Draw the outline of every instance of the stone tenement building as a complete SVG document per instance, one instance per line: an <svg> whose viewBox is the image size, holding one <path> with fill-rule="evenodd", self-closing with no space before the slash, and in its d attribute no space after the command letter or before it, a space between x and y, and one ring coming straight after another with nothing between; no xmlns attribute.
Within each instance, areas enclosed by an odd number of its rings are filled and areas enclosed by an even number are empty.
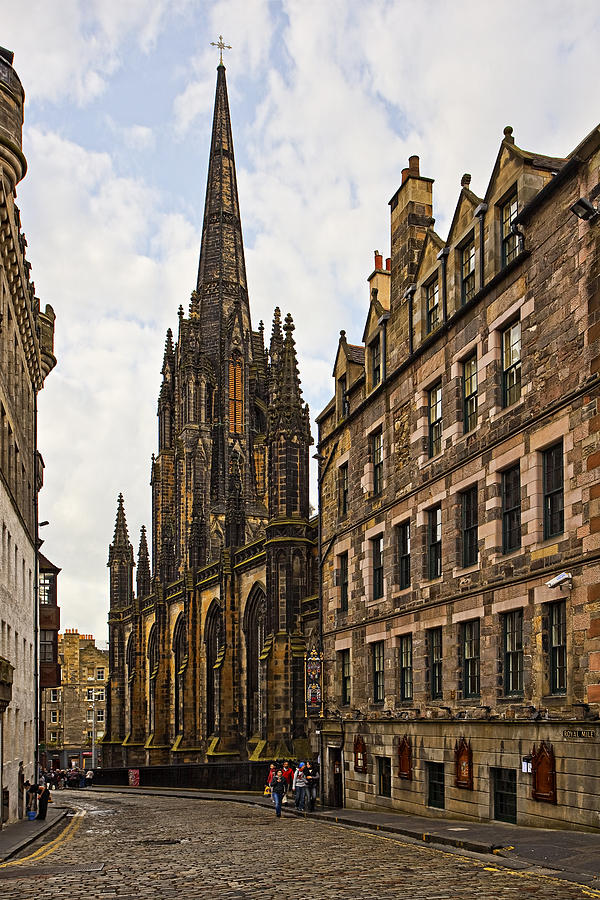
<svg viewBox="0 0 600 900"><path fill-rule="evenodd" d="M76 629L66 629L65 633L59 635L59 655L62 677L60 686L43 690L42 715L45 739L42 763L48 768L92 768L92 743L95 737L97 745L105 736L109 653L95 646L94 636L87 634L79 634ZM96 746L96 761L102 764L102 746Z"/></svg>
<svg viewBox="0 0 600 900"><path fill-rule="evenodd" d="M476 196L465 174L448 237L443 241L433 229L432 179L420 175L418 158L413 156L391 201L391 260L376 253L363 341L356 347L341 333L334 371L336 395L318 417L322 474L324 643L328 715L317 741L324 745L325 778L330 797L347 804L483 820L490 818L532 825L599 828L600 795L600 407L600 218L595 207L599 197L600 129L596 129L564 160L520 150L507 127L485 195Z"/></svg>
<svg viewBox="0 0 600 900"><path fill-rule="evenodd" d="M24 91L12 63L14 55L0 47L0 529L0 740L3 746L0 773L4 817L11 821L19 815L18 792L19 763L23 762L25 776L33 777L36 736L34 600L36 558L37 494L42 485L43 463L37 449L37 396L56 361L53 354L54 312L48 305L43 313L29 274L31 266L26 257L27 242L21 228L19 210L15 202L15 187L26 173L26 160L21 149L24 99Z"/></svg>
<svg viewBox="0 0 600 900"><path fill-rule="evenodd" d="M305 751L304 678L305 635L318 629L314 526L309 522L308 455L311 442L308 410L301 398L291 315L283 323L276 309L268 354L265 348L262 322L256 332L251 325L225 70L221 63L218 72L198 277L186 317L180 306L177 340L167 331L158 408L158 454L152 461L152 570L144 527L140 539L135 594L133 588L134 559L120 495L114 537L110 550L110 691L104 756L105 766L170 764L216 760L259 759Z"/></svg>

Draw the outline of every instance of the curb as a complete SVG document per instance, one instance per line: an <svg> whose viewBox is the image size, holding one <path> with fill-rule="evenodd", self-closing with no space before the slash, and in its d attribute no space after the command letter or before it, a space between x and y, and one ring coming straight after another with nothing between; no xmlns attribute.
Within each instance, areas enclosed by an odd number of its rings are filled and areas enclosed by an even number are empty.
<svg viewBox="0 0 600 900"><path fill-rule="evenodd" d="M48 823L33 834L14 846L5 854L0 849L0 863L8 861L13 857L42 837L66 818L68 814L72 812L72 808L65 807L57 817L53 821Z"/></svg>
<svg viewBox="0 0 600 900"><path fill-rule="evenodd" d="M313 811L307 818L373 831L379 831L409 837L422 842L453 847L472 852L486 854L492 854L501 845L489 844L449 837L442 835L399 827L388 824L380 824L365 822L358 822L354 819L341 816L333 816ZM303 816L301 812L294 810L289 810L290 815Z"/></svg>

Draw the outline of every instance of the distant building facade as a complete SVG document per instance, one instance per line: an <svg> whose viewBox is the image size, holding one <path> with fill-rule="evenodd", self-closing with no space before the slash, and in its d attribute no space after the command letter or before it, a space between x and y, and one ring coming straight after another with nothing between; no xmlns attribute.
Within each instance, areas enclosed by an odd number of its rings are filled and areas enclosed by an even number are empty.
<svg viewBox="0 0 600 900"><path fill-rule="evenodd" d="M43 463L36 447L37 394L42 388L46 377L56 363L53 353L54 313L49 305L42 313L30 274L31 265L26 257L27 242L21 229L20 214L15 202L15 187L26 173L26 161L21 148L24 94L18 75L12 66L12 53L0 48L0 530L0 726L3 754L0 775L3 820L12 822L24 813L22 787L23 775L33 778L36 737L35 664L36 644L34 607L37 517L37 494L42 485Z"/></svg>
<svg viewBox="0 0 600 900"><path fill-rule="evenodd" d="M304 705L304 656L309 639L316 640L318 626L314 523L309 522L308 457L311 440L308 409L302 401L291 317L275 312L269 348L265 347L263 326L252 329L224 65L218 71L198 280L186 315L180 306L178 336L167 333L158 406L158 455L151 461L152 517L151 549L142 528L133 590L134 555L128 534L123 498L119 497L114 537L109 549L110 589L110 682L107 732L103 745L105 766L134 766L267 758L305 753L308 747Z"/></svg>
<svg viewBox="0 0 600 900"><path fill-rule="evenodd" d="M60 609L58 605L58 576L61 570L38 551L39 659L39 674L40 708L39 736L40 746L46 741L45 720L43 713L43 699L45 690L59 688L61 683L61 671L58 647L60 620ZM47 761L43 751L40 755L40 764L47 768Z"/></svg>
<svg viewBox="0 0 600 900"><path fill-rule="evenodd" d="M44 723L43 759L46 769L91 768L93 759L93 744L96 743L96 763L102 764L102 743L106 730L107 690L109 670L108 651L98 648L92 635L78 633L77 629L67 629L59 637L58 644L61 676L60 686L47 688L43 692L42 716Z"/></svg>
<svg viewBox="0 0 600 900"><path fill-rule="evenodd" d="M362 344L350 345L342 331L334 369L336 394L318 418L322 481L323 615L327 714L313 743L322 747L329 802L482 820L491 818L531 825L598 828L600 739L600 217L594 211L599 201L600 129L595 129L566 159L556 159L519 149L507 127L484 198L475 195L465 174L447 240L433 231L432 180L420 174L418 157L413 157L391 202L391 258L376 254ZM570 209L581 197L580 218Z"/></svg>

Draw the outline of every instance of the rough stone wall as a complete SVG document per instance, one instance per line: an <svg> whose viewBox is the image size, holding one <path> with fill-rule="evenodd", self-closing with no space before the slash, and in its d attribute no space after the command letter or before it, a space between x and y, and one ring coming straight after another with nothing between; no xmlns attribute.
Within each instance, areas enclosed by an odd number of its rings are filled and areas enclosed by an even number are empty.
<svg viewBox="0 0 600 900"><path fill-rule="evenodd" d="M399 236L396 210L392 209L392 313L388 329L388 381L362 399L358 391L350 399L350 416L342 422L331 404L320 418L320 451L329 462L323 485L323 582L326 703L348 718L396 718L419 719L450 708L454 716L503 722L480 726L486 734L512 740L513 722L523 715L565 722L579 720L600 698L599 594L598 453L598 274L600 233L596 224L577 220L568 209L578 197L598 194L598 151L593 138L587 145L588 159L521 221L524 241L514 262L500 271L499 208L508 190L516 183L523 208L551 177L503 146L500 166L488 190L484 236L485 286L464 309L457 294L460 285L455 273L448 281L448 319L430 336L420 327L432 262L415 270L413 334L415 352L411 358L406 337L407 307L394 292L394 265L405 265L411 253L394 249ZM544 541L542 451L563 439L564 533ZM566 601L567 692L550 694L548 605L558 600ZM502 553L502 472L520 464L521 547L512 553ZM502 396L501 332L516 320L521 322L521 398L505 409ZM504 617L513 610L523 610L523 691L505 694ZM480 619L480 693L472 699L465 696L461 650L464 622ZM462 491L477 487L478 555L476 566L462 566ZM463 426L463 361L477 352L478 400L476 427L466 435ZM443 698L431 700L427 631L441 625L443 637ZM440 505L442 520L442 577L430 579L428 569L429 511ZM441 453L429 458L429 390L442 381ZM400 590L397 525L410 521L411 586ZM400 643L403 635L412 635L413 698L401 700ZM456 273L462 240L472 229L479 259L479 223L459 219L447 257L448 272ZM373 704L373 645L385 641L384 702ZM373 600L373 540L383 536L384 588L382 598ZM381 427L383 435L383 484L381 494L374 494L372 435ZM351 704L341 706L340 651L351 650ZM349 512L344 520L339 516L339 467L348 464ZM569 819L567 794L563 794L558 809L523 812L523 816ZM341 611L340 555L348 552L348 613ZM562 570L573 573L573 589L547 588L546 581ZM385 726L372 725L371 738ZM561 754L578 753L561 745Z"/></svg>

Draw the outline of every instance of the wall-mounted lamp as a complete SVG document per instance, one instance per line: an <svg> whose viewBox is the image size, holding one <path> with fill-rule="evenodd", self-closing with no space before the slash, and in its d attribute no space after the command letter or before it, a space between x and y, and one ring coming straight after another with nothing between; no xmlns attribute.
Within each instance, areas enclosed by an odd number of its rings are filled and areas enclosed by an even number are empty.
<svg viewBox="0 0 600 900"><path fill-rule="evenodd" d="M587 198L581 197L570 207L570 211L574 213L579 218L585 221L593 219L600 215L600 208L596 207Z"/></svg>

